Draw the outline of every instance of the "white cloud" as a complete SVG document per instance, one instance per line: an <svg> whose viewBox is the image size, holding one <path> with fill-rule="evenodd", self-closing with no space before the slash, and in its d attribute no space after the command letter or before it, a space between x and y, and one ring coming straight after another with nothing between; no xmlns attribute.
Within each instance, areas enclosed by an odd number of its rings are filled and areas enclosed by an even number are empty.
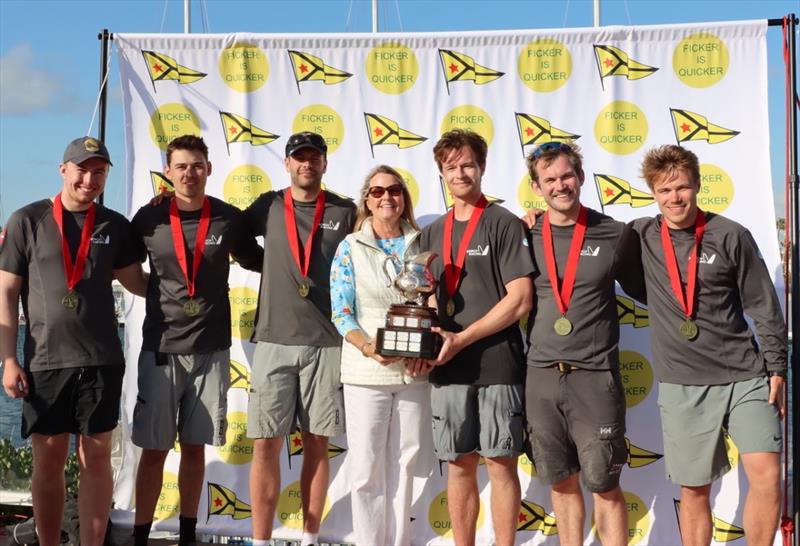
<svg viewBox="0 0 800 546"><path fill-rule="evenodd" d="M36 53L30 44L21 44L10 50L0 61L0 115L8 116L23 115L48 110L53 106L55 102L61 100L60 94L63 86L61 77L36 67Z"/></svg>

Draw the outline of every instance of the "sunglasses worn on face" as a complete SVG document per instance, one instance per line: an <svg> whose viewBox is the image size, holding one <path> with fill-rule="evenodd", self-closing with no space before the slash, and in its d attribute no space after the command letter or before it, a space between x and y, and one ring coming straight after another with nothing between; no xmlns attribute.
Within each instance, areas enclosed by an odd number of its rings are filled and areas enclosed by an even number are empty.
<svg viewBox="0 0 800 546"><path fill-rule="evenodd" d="M372 197L377 199L381 198L388 190L389 196L396 197L402 194L403 190L402 186L400 184L396 184L388 187L376 186L371 187L367 190L367 194Z"/></svg>
<svg viewBox="0 0 800 546"><path fill-rule="evenodd" d="M537 159L544 153L551 150L555 151L568 150L572 148L569 145L561 142L548 142L541 145L533 152L533 159Z"/></svg>

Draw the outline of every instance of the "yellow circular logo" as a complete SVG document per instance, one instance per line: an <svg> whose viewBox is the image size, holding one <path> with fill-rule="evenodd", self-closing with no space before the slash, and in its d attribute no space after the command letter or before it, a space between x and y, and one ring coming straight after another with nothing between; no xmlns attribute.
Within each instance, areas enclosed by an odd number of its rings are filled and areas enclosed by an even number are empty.
<svg viewBox="0 0 800 546"><path fill-rule="evenodd" d="M238 339L249 340L255 327L255 317L258 300L258 291L247 287L236 287L229 290L229 298L231 310L231 332L233 337Z"/></svg>
<svg viewBox="0 0 800 546"><path fill-rule="evenodd" d="M717 213L722 213L729 207L732 202L734 195L734 186L731 177L721 167L711 164L700 164L700 173L701 185L697 197L697 203L699 208L705 211Z"/></svg>
<svg viewBox="0 0 800 546"><path fill-rule="evenodd" d="M562 43L552 39L540 39L530 43L521 50L518 60L518 66L519 76L525 85L534 91L541 92L552 92L563 86L569 78L572 72L572 59L568 48Z"/></svg>
<svg viewBox="0 0 800 546"><path fill-rule="evenodd" d="M84 142L84 146L86 151L91 152L97 152L99 149L99 145L98 141L92 138L87 138Z"/></svg>
<svg viewBox="0 0 800 546"><path fill-rule="evenodd" d="M276 516L283 526L289 528L302 530L303 526L303 521L301 497L300 482L296 481L285 488L280 494L277 505ZM330 499L326 495L321 521L325 520L330 510Z"/></svg>
<svg viewBox="0 0 800 546"><path fill-rule="evenodd" d="M343 141L344 135L344 125L341 116L329 106L320 104L313 104L299 111L296 115L293 122L292 129L293 133L308 131L314 132L320 134L325 140L328 147L327 154L330 155L336 151Z"/></svg>
<svg viewBox="0 0 800 546"><path fill-rule="evenodd" d="M652 366L644 356L637 352L633 351L619 351L620 364L619 368L626 401L626 407L629 409L637 405L648 396L652 389L654 376Z"/></svg>
<svg viewBox="0 0 800 546"><path fill-rule="evenodd" d="M270 178L262 169L255 165L249 164L238 166L229 173L224 181L223 190L223 197L224 201L241 209L245 209L262 194L272 189Z"/></svg>
<svg viewBox="0 0 800 546"><path fill-rule="evenodd" d="M726 428L723 432L724 441L725 445L727 458L728 458L731 469L735 469L738 464L739 458L739 452L737 447L734 443L732 438Z"/></svg>
<svg viewBox="0 0 800 546"><path fill-rule="evenodd" d="M153 517L156 521L163 521L177 516L179 512L179 502L178 479L177 475L173 473L164 471L162 481L162 487L158 498Z"/></svg>
<svg viewBox="0 0 800 546"><path fill-rule="evenodd" d="M413 50L400 43L392 42L386 42L375 47L368 53L365 65L365 69L368 81L378 90L387 94L400 94L408 90L416 83L419 73L419 66L417 58Z"/></svg>
<svg viewBox="0 0 800 546"><path fill-rule="evenodd" d="M651 524L651 519L648 506L639 496L628 491L623 491L628 517L628 546L634 546L643 542L650 532ZM596 526L595 514L593 513L593 518L592 530L597 537L601 538Z"/></svg>
<svg viewBox="0 0 800 546"><path fill-rule="evenodd" d="M537 477L537 472L534 464L525 453L518 458L518 467L531 477Z"/></svg>
<svg viewBox="0 0 800 546"><path fill-rule="evenodd" d="M257 90L265 84L269 76L269 66L266 54L257 46L247 43L236 43L221 52L219 62L219 70L222 80L232 89L239 92L247 93Z"/></svg>
<svg viewBox="0 0 800 546"><path fill-rule="evenodd" d="M429 521L431 528L438 535L444 537L452 538L453 534L448 507L447 491L445 490L438 494L431 503L429 509ZM479 512L476 524L476 530L482 528L485 518L485 511L482 500L479 499Z"/></svg>
<svg viewBox="0 0 800 546"><path fill-rule="evenodd" d="M178 137L186 134L190 134L200 136L200 119L196 113L188 107L180 103L169 103L159 106L151 116L150 131L150 135L153 142L164 152L171 141Z"/></svg>
<svg viewBox="0 0 800 546"><path fill-rule="evenodd" d="M525 174L519 184L517 194L518 200L520 205L526 212L532 209L540 209L545 210L548 208L544 198L539 195L533 188L532 181L529 174Z"/></svg>
<svg viewBox="0 0 800 546"><path fill-rule="evenodd" d="M648 123L644 113L639 107L629 101L614 101L601 110L596 119L594 127L595 139L608 152L619 155L625 155L637 151L644 143L648 135Z"/></svg>
<svg viewBox="0 0 800 546"><path fill-rule="evenodd" d="M418 184L414 176L408 171L402 168L394 167L397 172L401 175L407 186L412 199L412 204L415 208L417 206L419 199L419 189Z"/></svg>
<svg viewBox="0 0 800 546"><path fill-rule="evenodd" d="M493 137L493 123L488 113L484 110L474 105L467 104L455 107L446 114L442 120L440 130L440 135L455 128L461 129L470 130L482 136L486 140L487 145L491 145Z"/></svg>
<svg viewBox="0 0 800 546"><path fill-rule="evenodd" d="M723 79L729 68L729 54L725 43L715 35L707 33L697 33L683 39L673 51L673 69L678 78L685 84L691 87L698 88L710 87Z"/></svg>
<svg viewBox="0 0 800 546"><path fill-rule="evenodd" d="M232 412L227 415L228 426L225 445L215 447L219 456L225 463L237 465L246 464L250 463L253 453L253 439L247 438L247 414L244 412Z"/></svg>

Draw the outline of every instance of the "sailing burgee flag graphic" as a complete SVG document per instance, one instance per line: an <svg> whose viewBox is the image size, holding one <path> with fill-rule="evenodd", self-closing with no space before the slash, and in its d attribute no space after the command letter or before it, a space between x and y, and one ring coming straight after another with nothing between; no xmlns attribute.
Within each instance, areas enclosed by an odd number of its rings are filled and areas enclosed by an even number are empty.
<svg viewBox="0 0 800 546"><path fill-rule="evenodd" d="M636 80L647 77L657 71L658 68L641 63L629 57L627 53L616 47L608 45L594 45L594 50L602 86L604 78L612 76L623 76L629 80Z"/></svg>
<svg viewBox="0 0 800 546"><path fill-rule="evenodd" d="M542 506L522 498L517 524L517 531L540 531L546 536L551 536L558 533L555 517L547 514Z"/></svg>
<svg viewBox="0 0 800 546"><path fill-rule="evenodd" d="M215 515L226 515L231 516L235 520L245 519L251 517L251 509L250 505L238 499L236 494L232 490L217 483L208 482L208 517Z"/></svg>
<svg viewBox="0 0 800 546"><path fill-rule="evenodd" d="M374 158L374 146L383 145L393 145L403 149L416 146L427 140L427 138L411 132L399 127L397 122L387 117L372 113L364 113L366 123L372 152Z"/></svg>
<svg viewBox="0 0 800 546"><path fill-rule="evenodd" d="M181 84L191 84L205 77L207 74L198 71L179 64L174 58L162 53L151 51L143 50L142 53L144 57L155 92L155 81L174 80Z"/></svg>
<svg viewBox="0 0 800 546"><path fill-rule="evenodd" d="M636 328L644 328L649 326L649 315L647 309L636 304L634 300L625 296L617 295L616 297L619 325L628 324Z"/></svg>
<svg viewBox="0 0 800 546"><path fill-rule="evenodd" d="M244 117L236 114L220 111L220 115L225 135L226 144L230 152L230 144L237 143L250 142L252 146L257 146L267 144L279 138L279 135L274 134L264 130L252 124L251 121Z"/></svg>
<svg viewBox="0 0 800 546"><path fill-rule="evenodd" d="M321 81L326 85L332 85L340 83L350 78L352 74L328 65L320 58L309 53L292 50L288 50L288 54L293 68L293 73L297 84L298 92L300 92L300 83L311 81Z"/></svg>
<svg viewBox="0 0 800 546"><path fill-rule="evenodd" d="M174 193L174 187L171 181L164 175L160 172L154 171L150 171L151 181L153 189L154 197L162 193L167 192Z"/></svg>
<svg viewBox="0 0 800 546"><path fill-rule="evenodd" d="M711 144L717 144L728 140L740 134L739 131L729 129L713 124L709 123L706 117L696 113L685 110L670 108L676 138L678 143L697 140L704 140Z"/></svg>
<svg viewBox="0 0 800 546"><path fill-rule="evenodd" d="M614 176L602 174L595 174L594 176L598 191L602 208L609 205L627 204L634 208L646 206L654 202L653 196L646 192L632 188L628 182L620 178Z"/></svg>
<svg viewBox="0 0 800 546"><path fill-rule="evenodd" d="M541 117L530 114L522 113L515 113L521 147L523 156L525 155L524 147L530 145L540 145L549 142L571 142L577 140L581 136L560 129L551 125L550 121Z"/></svg>
<svg viewBox="0 0 800 546"><path fill-rule="evenodd" d="M481 85L488 83L502 77L505 73L481 65L476 63L472 57L462 53L451 50L444 50L440 49L439 52L448 93L450 83L458 81L472 81L474 84Z"/></svg>

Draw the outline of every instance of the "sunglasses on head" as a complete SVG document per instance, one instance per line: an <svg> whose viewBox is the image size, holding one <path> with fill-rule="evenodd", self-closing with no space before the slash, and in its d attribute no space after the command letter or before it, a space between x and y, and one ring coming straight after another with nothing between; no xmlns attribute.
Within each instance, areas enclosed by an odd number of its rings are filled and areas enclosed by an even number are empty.
<svg viewBox="0 0 800 546"><path fill-rule="evenodd" d="M563 150L565 151L571 149L569 145L565 143L555 141L545 143L536 148L533 153L533 159L537 159L544 153L548 151L559 151Z"/></svg>
<svg viewBox="0 0 800 546"><path fill-rule="evenodd" d="M367 190L367 194L372 197L377 199L381 198L388 190L390 196L396 197L402 194L403 190L403 186L399 184L395 184L388 187L378 186L372 186Z"/></svg>

